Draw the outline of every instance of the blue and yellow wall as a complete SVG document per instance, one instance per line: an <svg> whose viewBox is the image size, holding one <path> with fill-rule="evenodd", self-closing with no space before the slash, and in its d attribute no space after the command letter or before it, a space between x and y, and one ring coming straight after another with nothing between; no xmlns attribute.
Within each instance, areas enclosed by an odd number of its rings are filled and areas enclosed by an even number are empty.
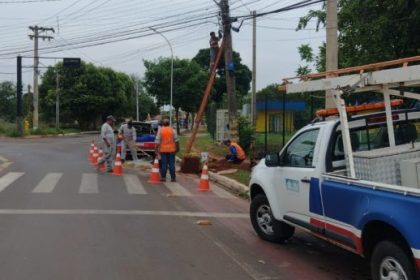
<svg viewBox="0 0 420 280"><path fill-rule="evenodd" d="M268 132L275 133L281 133L283 130L283 102L277 101L267 101L267 124ZM299 111L304 111L306 107L306 103L301 101L290 101L285 103L285 129L287 133L291 133L295 130L294 125L294 114ZM265 102L257 102L257 113L256 128L256 132L265 132L266 126Z"/></svg>

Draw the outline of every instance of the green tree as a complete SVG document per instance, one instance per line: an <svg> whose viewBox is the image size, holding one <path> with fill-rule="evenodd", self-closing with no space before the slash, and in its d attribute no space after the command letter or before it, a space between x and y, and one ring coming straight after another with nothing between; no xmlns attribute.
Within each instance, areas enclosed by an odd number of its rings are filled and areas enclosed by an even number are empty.
<svg viewBox="0 0 420 280"><path fill-rule="evenodd" d="M195 113L197 110L202 98L207 79L207 74L196 62L186 59L181 59L175 58L174 63L173 100L172 104L175 110L177 120L180 108L186 112ZM159 58L158 60L152 61L143 61L146 69L144 84L149 95L156 97L159 105L170 104L170 72L171 58ZM177 129L179 134L179 122L177 122Z"/></svg>
<svg viewBox="0 0 420 280"><path fill-rule="evenodd" d="M13 83L9 81L5 81L0 83L0 118L8 121L12 121L15 119L16 115L16 87Z"/></svg>
<svg viewBox="0 0 420 280"><path fill-rule="evenodd" d="M341 68L419 55L420 51L420 1L414 0L397 1L393 0L339 0L338 22L339 36L339 67ZM305 16L300 19L297 30L306 28L309 22L314 19L317 20L317 26L325 25L326 14L324 5L323 9L316 11L312 10ZM325 46L321 46L319 53L316 59L317 71L325 71Z"/></svg>
<svg viewBox="0 0 420 280"><path fill-rule="evenodd" d="M112 114L118 118L125 117L132 99L133 82L129 76L123 73L116 72L109 68L99 67L82 62L81 67L76 69L63 68L62 62L54 66L49 68L42 78L42 83L40 87L40 96L42 116L46 122L51 122L55 115L56 85L56 75L59 74L60 86L59 92L60 96L60 120L65 123L72 123L77 122L82 129L95 128L103 119L107 114Z"/></svg>

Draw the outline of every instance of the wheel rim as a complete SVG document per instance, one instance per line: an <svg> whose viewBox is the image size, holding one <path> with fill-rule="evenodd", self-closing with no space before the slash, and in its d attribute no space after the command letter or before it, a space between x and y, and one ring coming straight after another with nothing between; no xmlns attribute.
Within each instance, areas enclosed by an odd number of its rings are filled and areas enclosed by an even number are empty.
<svg viewBox="0 0 420 280"><path fill-rule="evenodd" d="M406 280L408 279L406 273L400 263L395 259L391 257L386 257L382 262L380 268L380 279L383 280Z"/></svg>
<svg viewBox="0 0 420 280"><path fill-rule="evenodd" d="M274 231L273 230L273 223L270 206L266 205L261 205L258 209L256 214L257 222L259 227L265 234L269 235L273 235Z"/></svg>

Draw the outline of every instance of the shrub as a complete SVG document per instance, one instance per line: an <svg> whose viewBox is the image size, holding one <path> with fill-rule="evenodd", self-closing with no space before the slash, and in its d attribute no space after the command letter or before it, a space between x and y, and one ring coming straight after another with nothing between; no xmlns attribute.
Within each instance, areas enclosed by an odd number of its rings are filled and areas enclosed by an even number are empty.
<svg viewBox="0 0 420 280"><path fill-rule="evenodd" d="M6 131L6 135L10 137L18 137L20 136L18 130L15 128L11 128L13 129L10 129Z"/></svg>
<svg viewBox="0 0 420 280"><path fill-rule="evenodd" d="M240 146L244 149L246 153L248 153L250 149L251 143L253 142L254 138L254 130L251 124L247 118L243 117L239 117L238 122L238 126L239 142Z"/></svg>

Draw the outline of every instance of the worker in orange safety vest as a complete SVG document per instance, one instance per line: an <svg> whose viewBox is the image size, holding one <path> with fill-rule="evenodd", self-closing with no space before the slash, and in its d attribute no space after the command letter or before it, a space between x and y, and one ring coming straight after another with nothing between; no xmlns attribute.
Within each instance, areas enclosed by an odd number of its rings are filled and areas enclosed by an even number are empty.
<svg viewBox="0 0 420 280"><path fill-rule="evenodd" d="M165 183L168 166L169 164L169 169L171 178L171 182L176 182L175 165L175 155L179 150L179 140L177 134L171 126L170 128L170 123L169 119L164 119L162 122L162 126L159 130L157 134L155 142L157 143L156 147L157 151L156 151L159 156L161 160L160 169L160 173L161 179L159 180Z"/></svg>
<svg viewBox="0 0 420 280"><path fill-rule="evenodd" d="M240 145L234 142L233 142L229 139L228 139L224 141L224 143L229 149L229 153L230 154L226 155L226 160L230 162L237 163L241 163L244 159L245 161L246 156L244 151Z"/></svg>

